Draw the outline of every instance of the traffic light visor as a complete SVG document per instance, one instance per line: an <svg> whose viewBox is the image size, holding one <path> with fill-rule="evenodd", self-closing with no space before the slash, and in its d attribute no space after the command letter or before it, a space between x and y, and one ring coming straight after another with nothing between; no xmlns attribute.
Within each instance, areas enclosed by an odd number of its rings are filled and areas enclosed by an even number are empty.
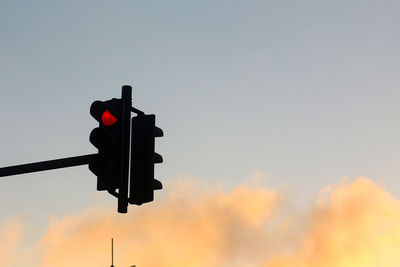
<svg viewBox="0 0 400 267"><path fill-rule="evenodd" d="M93 102L90 109L90 113L96 120L100 122L102 115L106 109L104 102L100 101L97 101Z"/></svg>

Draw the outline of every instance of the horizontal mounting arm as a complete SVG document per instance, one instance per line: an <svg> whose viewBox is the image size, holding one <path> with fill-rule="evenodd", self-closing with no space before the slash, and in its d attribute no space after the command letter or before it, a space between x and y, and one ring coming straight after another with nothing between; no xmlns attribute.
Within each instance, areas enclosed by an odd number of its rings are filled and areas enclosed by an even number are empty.
<svg viewBox="0 0 400 267"><path fill-rule="evenodd" d="M133 107L131 107L131 112L133 112L139 115L143 115L146 114L142 111Z"/></svg>
<svg viewBox="0 0 400 267"><path fill-rule="evenodd" d="M0 168L0 177L15 175L34 172L49 170L54 169L70 167L88 164L97 154L89 154L87 155L78 156L72 157L59 159L39 162L12 166Z"/></svg>

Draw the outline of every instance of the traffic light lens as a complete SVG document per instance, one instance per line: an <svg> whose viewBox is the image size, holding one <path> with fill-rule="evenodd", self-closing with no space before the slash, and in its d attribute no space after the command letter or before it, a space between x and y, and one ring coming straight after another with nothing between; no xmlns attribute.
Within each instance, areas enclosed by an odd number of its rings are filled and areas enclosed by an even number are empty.
<svg viewBox="0 0 400 267"><path fill-rule="evenodd" d="M117 121L117 118L108 111L110 110L105 110L102 115L101 119L103 124L106 126L110 126L114 125Z"/></svg>

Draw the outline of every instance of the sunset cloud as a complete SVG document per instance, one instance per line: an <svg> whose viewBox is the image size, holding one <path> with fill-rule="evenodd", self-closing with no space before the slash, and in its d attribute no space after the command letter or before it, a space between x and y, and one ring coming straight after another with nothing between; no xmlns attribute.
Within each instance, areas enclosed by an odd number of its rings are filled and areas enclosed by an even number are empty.
<svg viewBox="0 0 400 267"><path fill-rule="evenodd" d="M400 202L368 178L359 178L351 182L344 180L337 184L321 189L320 194L311 210L299 216L291 211L287 202L293 201L285 190L242 184L228 191L212 189L200 184L192 179L176 180L166 187L172 188L164 199L139 207L132 207L127 215L122 215L110 210L92 208L78 214L52 219L48 228L34 247L38 252L33 266L107 266L110 262L110 240L113 236L115 243L114 264L119 267L132 265L143 266L262 266L266 267L299 266L400 266ZM0 264L16 262L12 255L21 257L14 248L21 238L21 223L11 221L1 225L0 235L3 242L0 251Z"/></svg>
<svg viewBox="0 0 400 267"><path fill-rule="evenodd" d="M109 241L112 236L115 240L115 259L119 266L129 266L135 264L139 266L186 266L217 265L221 266L238 261L252 262L250 255L254 250L254 257L261 254L260 245L253 242L255 238L259 239L266 235L262 226L278 204L278 194L265 188L251 188L243 185L235 188L229 192L215 192L191 183L183 182L175 196L170 196L163 202L134 208L126 215L117 214L113 211L89 210L79 215L66 217L61 219L54 219L48 231L41 242L45 253L41 266L72 266L78 262L82 266L99 266L109 262Z"/></svg>
<svg viewBox="0 0 400 267"><path fill-rule="evenodd" d="M323 189L310 219L310 225L302 241L302 246L294 253L290 255L278 255L265 266L339 266L344 267L349 266L400 266L400 202L370 180L365 178L360 178L349 184L343 183Z"/></svg>
<svg viewBox="0 0 400 267"><path fill-rule="evenodd" d="M0 225L0 262L2 266L13 266L13 265L17 259L17 255L15 249L19 242L22 234L20 221L16 219L11 219Z"/></svg>

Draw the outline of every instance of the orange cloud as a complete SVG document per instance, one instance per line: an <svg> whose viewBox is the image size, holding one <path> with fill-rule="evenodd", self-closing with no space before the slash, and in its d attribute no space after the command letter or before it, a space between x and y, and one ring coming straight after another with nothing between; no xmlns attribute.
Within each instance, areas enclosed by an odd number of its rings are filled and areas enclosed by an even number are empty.
<svg viewBox="0 0 400 267"><path fill-rule="evenodd" d="M110 261L109 250L109 239L114 236L115 244L115 263L119 266L130 266L134 264L141 266L224 266L237 261L252 262L249 249L254 250L254 258L259 258L260 252L259 244L253 243L254 239L265 235L262 226L277 205L278 194L264 188L258 189L240 185L228 193L210 191L187 182L186 188L181 188L176 197L170 196L165 202L134 208L126 215L117 214L113 211L91 210L76 216L69 216L62 219L54 219L49 230L43 238L42 245L45 251L45 255L40 266L98 266L104 265Z"/></svg>
<svg viewBox="0 0 400 267"><path fill-rule="evenodd" d="M302 241L302 245L295 253L287 255L279 255L265 265L274 267L287 266L338 266L342 267L351 266L400 266L400 205L399 201L380 188L370 180L365 178L360 178L349 184L342 184L322 189L322 195L314 209L310 226Z"/></svg>
<svg viewBox="0 0 400 267"><path fill-rule="evenodd" d="M322 189L319 197L305 222L289 208L281 190L272 190L261 186L257 187L244 185L237 186L228 192L207 188L189 179L176 181L166 186L168 194L165 198L140 207L132 206L127 215L120 215L113 210L89 209L79 214L52 219L48 228L38 243L33 245L37 257L30 262L30 266L52 267L75 266L106 266L110 264L110 238L114 237L114 265L119 267L136 265L143 266L262 266L270 267L297 266L400 266L400 202L369 179L360 178L352 182L344 182ZM1 226L0 237L4 242L0 249L0 266L22 266L15 256L23 257L31 253L15 250L21 237L20 223L9 222Z"/></svg>
<svg viewBox="0 0 400 267"><path fill-rule="evenodd" d="M17 255L15 250L21 238L21 223L15 219L11 219L0 225L0 262L2 266L13 266L17 259Z"/></svg>

